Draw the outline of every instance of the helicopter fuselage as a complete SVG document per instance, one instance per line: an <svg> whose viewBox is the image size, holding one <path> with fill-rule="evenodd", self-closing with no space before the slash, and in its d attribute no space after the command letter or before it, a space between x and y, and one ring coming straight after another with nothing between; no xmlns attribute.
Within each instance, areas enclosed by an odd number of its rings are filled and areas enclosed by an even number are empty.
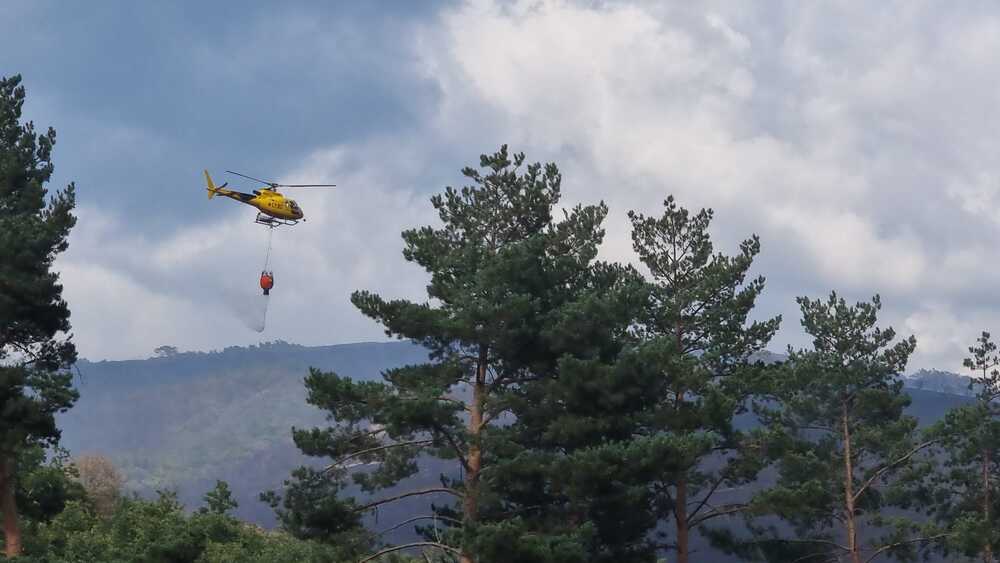
<svg viewBox="0 0 1000 563"><path fill-rule="evenodd" d="M288 198L276 191L267 189L255 190L252 194L240 192L223 188L215 188L215 195L220 195L253 206L266 215L280 219L291 221L301 220L305 215L294 200Z"/></svg>

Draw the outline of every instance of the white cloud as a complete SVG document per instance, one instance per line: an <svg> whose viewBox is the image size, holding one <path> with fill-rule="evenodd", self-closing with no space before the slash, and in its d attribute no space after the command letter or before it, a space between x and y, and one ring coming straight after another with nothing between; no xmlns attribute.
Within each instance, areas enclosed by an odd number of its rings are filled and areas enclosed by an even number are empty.
<svg viewBox="0 0 1000 563"><path fill-rule="evenodd" d="M374 166L379 147L360 147L318 152L307 159L303 172L287 181L336 179L343 188L338 191L309 191L295 196L306 213L307 221L292 228L284 227L274 230L270 263L277 279L269 303L266 329L261 335L252 330L254 314L260 303L258 279L265 257L267 228L252 223L255 210L221 198L203 203L198 190L199 203L216 206L221 219L212 223L189 226L162 240L149 240L125 230L122 220L87 207L77 210L80 220L71 237L71 249L58 262L73 316L72 320L81 356L94 359L147 357L157 345L170 344L185 349L212 349L276 339L314 345L385 338L380 327L360 315L349 302L350 293L358 289L371 289L395 297L418 298L425 279L420 269L403 264L401 230L432 220L428 201L399 186L396 179L410 174L400 159L394 165ZM351 159L365 164L353 169L344 164Z"/></svg>
<svg viewBox="0 0 1000 563"><path fill-rule="evenodd" d="M606 257L632 260L625 210L656 214L664 197L673 192L684 206L717 208L716 234L725 252L753 231L763 237L762 271L773 283L768 303L791 303L794 295L836 289L861 296L883 293L886 319L900 322L922 339L914 367L925 361L959 369L965 338L1000 322L1000 303L990 292L1000 277L993 255L1000 244L1000 210L998 152L1000 62L993 55L1000 40L1000 11L991 5L942 7L908 2L756 5L726 2L696 4L542 1L501 3L482 0L446 7L437 21L406 33L420 77L437 83L438 105L421 113L414 128L331 147L316 147L284 180L337 182L337 191L295 194L307 213L308 223L275 233L276 286L270 331L265 335L318 344L379 336L379 329L355 313L346 298L354 288L371 288L393 296L421 297L425 277L400 257L400 230L434 221L426 194L459 179L457 169L504 142L538 160L555 160L563 168L566 203L606 200L610 208ZM77 229L66 275L69 295L106 295L78 290L96 283L86 267L102 267L137 287L135 297L154 304L165 298L185 316L220 297L255 288L264 233L249 222L253 211L213 202L223 219L211 225L192 226L162 241L123 234L122 218L89 216ZM114 355L143 354L146 343L93 345ZM786 314L784 342L797 339L798 319ZM107 328L98 317L79 316L78 329ZM167 325L153 331L166 343L183 329ZM255 335L218 335L213 342L226 343ZM330 51L317 49L317 69Z"/></svg>
<svg viewBox="0 0 1000 563"><path fill-rule="evenodd" d="M874 287L892 290L918 288L928 266L918 239L913 235L889 238L879 236L866 219L851 212L840 213L824 210L803 213L801 208L787 208L778 206L768 211L761 217L771 226L768 230L788 242L782 246L808 261L801 266L826 280L834 280L846 289Z"/></svg>
<svg viewBox="0 0 1000 563"><path fill-rule="evenodd" d="M446 94L440 122L458 124L464 115L486 116L484 137L504 139L539 159L553 159L563 164L567 193L574 200L606 199L611 207L608 256L631 259L626 222L615 216L632 207L654 214L666 193L674 193L687 206L717 208L717 234L728 250L751 231L762 234L766 263L781 269L765 272L790 297L825 287L862 295L880 292L897 300L886 302L886 319L942 319L925 312L938 292L955 299L980 291L985 258L981 237L997 238L995 231L967 214L996 217L993 158L998 114L990 86L998 64L987 57L998 15L959 10L942 19L933 6L849 4L823 7L773 6L770 14L727 3L677 7L651 3L524 2L513 9L499 3L477 2L446 12L436 39L421 44ZM915 362L959 358L954 334L975 334L979 327L932 331L921 325L922 343ZM968 266L959 273L939 266L957 261ZM961 187L969 175L980 180L971 190ZM786 332L799 330L794 318L786 318ZM908 317L906 307L924 312ZM785 278L808 287L790 287Z"/></svg>
<svg viewBox="0 0 1000 563"><path fill-rule="evenodd" d="M81 356L92 359L148 357L157 345L180 343L187 349L202 349L220 346L218 335L231 336L237 325L232 318L220 314L217 308L157 292L125 274L118 268L92 264L78 263L63 260L60 266L61 276L65 285L64 297L71 305L74 339Z"/></svg>
<svg viewBox="0 0 1000 563"><path fill-rule="evenodd" d="M970 317L959 317L952 308L946 304L938 302L929 302L907 316L899 330L903 334L911 333L917 338L919 350L918 361L911 362L911 369L926 368L959 372L963 371L961 360L969 356L968 349L983 330L983 323L991 321L987 315L977 313Z"/></svg>
<svg viewBox="0 0 1000 563"><path fill-rule="evenodd" d="M947 195L958 203L962 210L974 218L984 217L1000 225L1000 177L995 172L979 172L977 177L970 180L959 178L954 179L952 184L947 189Z"/></svg>

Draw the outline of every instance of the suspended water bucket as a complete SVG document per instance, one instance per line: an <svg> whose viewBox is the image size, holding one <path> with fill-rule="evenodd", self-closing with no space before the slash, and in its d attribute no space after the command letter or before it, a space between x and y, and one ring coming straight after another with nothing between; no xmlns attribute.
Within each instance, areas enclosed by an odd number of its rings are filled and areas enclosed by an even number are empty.
<svg viewBox="0 0 1000 563"><path fill-rule="evenodd" d="M272 273L268 271L263 271L260 278L260 286L262 289L264 295L269 295L269 291L273 288L274 284L274 278Z"/></svg>

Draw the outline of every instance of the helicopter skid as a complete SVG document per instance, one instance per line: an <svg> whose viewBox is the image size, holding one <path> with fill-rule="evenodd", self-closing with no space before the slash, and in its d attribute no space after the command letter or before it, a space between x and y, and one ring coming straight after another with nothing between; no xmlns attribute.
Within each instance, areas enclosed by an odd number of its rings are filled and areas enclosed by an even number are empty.
<svg viewBox="0 0 1000 563"><path fill-rule="evenodd" d="M262 213L258 213L255 223L267 226L273 229L281 225L289 226L297 224L298 220L289 220L276 218Z"/></svg>

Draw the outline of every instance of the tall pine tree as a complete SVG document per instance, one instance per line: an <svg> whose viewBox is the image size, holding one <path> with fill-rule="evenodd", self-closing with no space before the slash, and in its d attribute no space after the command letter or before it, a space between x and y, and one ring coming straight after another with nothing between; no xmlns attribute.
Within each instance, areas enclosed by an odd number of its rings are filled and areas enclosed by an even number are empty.
<svg viewBox="0 0 1000 563"><path fill-rule="evenodd" d="M763 350L779 326L780 318L751 322L748 318L765 284L762 276L747 280L747 274L760 247L756 236L744 241L735 257L713 252L709 229L713 214L709 209L692 215L671 197L666 200L662 217L648 217L631 212L633 246L650 274L647 303L637 320L638 343L631 361L633 379L644 387L643 392L656 399L642 408L629 449L632 466L642 472L641 479L650 484L652 510L659 520L669 522L673 538L659 547L676 550L678 563L688 563L691 551L690 536L718 518L744 510L742 503L718 503L714 498L721 489L736 487L755 478L764 461L754 438L734 428L733 417L746 410L755 375L762 367L752 357Z"/></svg>
<svg viewBox="0 0 1000 563"><path fill-rule="evenodd" d="M20 124L25 94L19 75L0 79L0 505L7 556L16 556L22 551L16 496L18 453L31 446L54 444L60 436L53 415L70 407L77 397L68 369L76 358L75 348L66 333L70 328L68 306L61 296L62 287L52 265L56 255L67 248L67 237L76 220L71 213L75 203L74 185L50 195L44 186L53 173L51 155L56 133L50 128L45 134L36 134L32 123Z"/></svg>
<svg viewBox="0 0 1000 563"><path fill-rule="evenodd" d="M753 504L757 514L777 515L793 526L794 536L780 535L773 526L751 525L756 537L745 546L755 557L772 561L823 560L866 563L881 556L907 558L941 536L917 524L910 514L893 509L916 509L910 484L920 482L928 466L916 456L933 442L923 440L914 417L902 414L910 401L900 377L917 343L912 336L895 342L895 331L878 327L876 317L882 305L877 295L872 301L849 305L833 292L827 300L798 299L806 332L813 337L813 349L789 350L789 359L775 375L770 403L762 404L758 412L764 422L783 434L786 440L772 445L779 460L777 485L757 495Z"/></svg>
<svg viewBox="0 0 1000 563"><path fill-rule="evenodd" d="M649 504L649 489L636 472L629 446L642 412L656 401L655 376L647 369L636 368L634 320L646 302L645 282L634 268L617 265L595 264L591 283L572 304L550 318L543 333L552 350L562 352L546 377L528 381L507 394L511 413L515 415L507 427L508 453L493 466L494 488L503 491L501 514L513 515L536 537L544 534L552 540L588 541L582 559L596 563L605 562L652 561L656 549L647 536L657 523L654 515L640 508Z"/></svg>
<svg viewBox="0 0 1000 563"><path fill-rule="evenodd" d="M307 379L310 402L328 411L336 423L330 428L295 431L295 441L306 454L334 458L334 472L356 462L379 462L376 468L355 473L354 478L366 491L378 491L416 473L421 455L454 461L457 478L441 475L441 485L400 492L363 504L339 504L350 512L369 510L402 498L427 495L455 499L420 517L447 527L412 547L435 547L463 561L580 561L584 544L572 538L525 533L526 522L505 508L501 462L524 450L510 426L521 388L552 376L562 351L549 329L559 324L582 292L593 293L595 256L603 235L604 205L574 207L558 220L552 216L560 197L561 176L555 164L525 166L524 154L510 154L505 145L498 153L481 156L480 169L466 168L462 172L473 184L431 198L442 225L404 231L404 258L424 268L431 276L426 303L386 299L364 290L353 294L352 301L366 315L382 323L390 336L413 340L429 349L431 362L387 371L382 382L357 382L336 374L313 371ZM576 526L567 531L570 536L587 531ZM391 545L386 552L404 547Z"/></svg>
<svg viewBox="0 0 1000 563"><path fill-rule="evenodd" d="M953 409L942 420L929 430L928 434L938 441L937 445L943 465L937 489L935 511L938 521L949 528L951 533L944 547L988 563L994 563L1000 550L1000 531L997 526L997 515L1000 508L1000 407L996 402L1000 397L1000 356L989 332L984 331L969 350L971 356L962 363L972 371L974 376L970 381L970 389L976 389L976 403Z"/></svg>

